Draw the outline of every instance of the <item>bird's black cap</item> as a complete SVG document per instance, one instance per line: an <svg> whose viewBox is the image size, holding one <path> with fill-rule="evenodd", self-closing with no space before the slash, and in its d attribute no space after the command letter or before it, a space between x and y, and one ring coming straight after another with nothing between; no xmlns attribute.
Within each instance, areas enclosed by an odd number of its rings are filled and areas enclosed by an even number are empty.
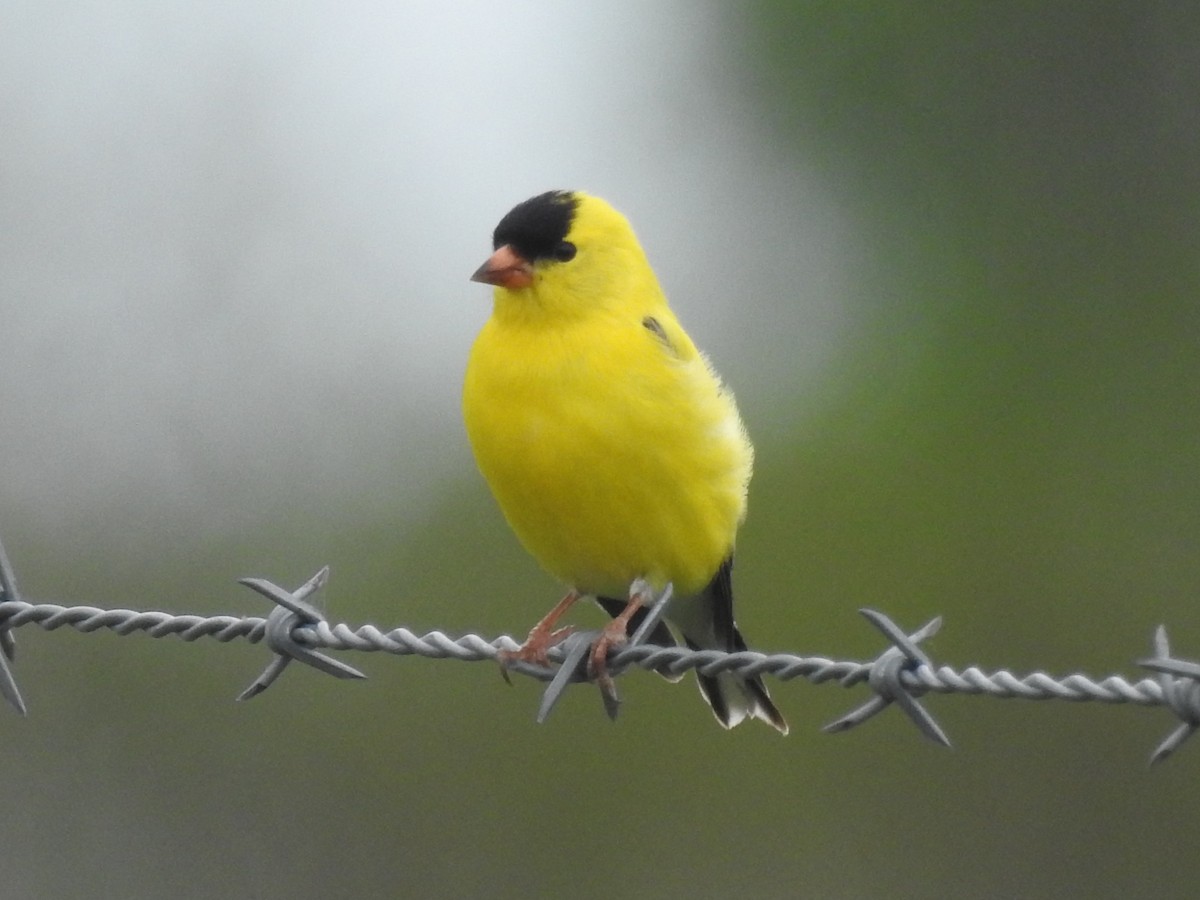
<svg viewBox="0 0 1200 900"><path fill-rule="evenodd" d="M560 246L565 240L573 220L578 200L571 191L555 190L538 195L519 204L506 214L495 228L493 236L493 249L509 244L520 256L530 262L555 256Z"/></svg>

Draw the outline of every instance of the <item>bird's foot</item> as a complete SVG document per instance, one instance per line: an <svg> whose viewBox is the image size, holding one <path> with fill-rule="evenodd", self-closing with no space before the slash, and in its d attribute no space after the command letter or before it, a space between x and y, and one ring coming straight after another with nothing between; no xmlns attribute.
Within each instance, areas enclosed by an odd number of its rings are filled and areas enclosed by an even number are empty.
<svg viewBox="0 0 1200 900"><path fill-rule="evenodd" d="M549 664L547 652L567 637L575 629L571 626L555 629L554 626L561 617L579 598L578 592L571 590L530 630L524 643L516 651L500 650L497 654L502 676L507 683L511 684L507 669L512 662L524 662L548 668Z"/></svg>
<svg viewBox="0 0 1200 900"><path fill-rule="evenodd" d="M627 604L623 611L607 624L593 644L588 663L588 674L598 685L610 715L615 718L616 707L619 701L614 682L607 669L607 657L610 650L619 648L628 642L628 630L631 619L654 593L648 584L643 578L638 578L631 585Z"/></svg>
<svg viewBox="0 0 1200 900"><path fill-rule="evenodd" d="M501 675L508 684L512 683L508 673L508 667L515 662L522 662L547 668L551 667L547 652L559 644L575 630L575 626L566 626L555 630L540 623L531 630L524 643L515 650L499 650L496 657L500 667Z"/></svg>
<svg viewBox="0 0 1200 900"><path fill-rule="evenodd" d="M593 643L588 662L588 676L595 681L601 692L607 698L615 703L618 699L614 682L607 669L607 656L611 650L618 649L628 641L627 628L627 619L617 618L607 624Z"/></svg>

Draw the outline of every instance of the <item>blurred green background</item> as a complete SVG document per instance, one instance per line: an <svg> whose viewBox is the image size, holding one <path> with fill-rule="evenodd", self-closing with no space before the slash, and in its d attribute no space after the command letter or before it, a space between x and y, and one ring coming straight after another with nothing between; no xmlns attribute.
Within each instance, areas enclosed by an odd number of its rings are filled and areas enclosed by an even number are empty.
<svg viewBox="0 0 1200 900"><path fill-rule="evenodd" d="M513 203L549 187L585 187L630 214L679 314L734 387L759 453L749 518L739 540L739 619L752 647L856 659L882 647L854 610L876 605L910 628L939 613L948 624L929 649L947 665L1136 676L1156 624L1167 623L1179 654L1200 656L1200 253L1200 7L1154 2L611 4L180 3L8 3L0 61L0 452L0 533L30 599L201 613L264 614L264 604L233 581L252 574L293 586L328 562L330 619L429 630L523 633L558 594L512 539L473 467L457 414L461 370L489 298L466 278L487 253L492 226ZM254 703L231 702L269 658L262 647L22 629L17 670L31 717L2 716L5 897L987 897L1194 897L1200 873L1191 851L1200 830L1200 744L1151 771L1147 755L1173 725L1165 711L936 696L927 700L957 748L928 745L894 710L845 736L818 732L865 694L795 682L771 685L794 730L786 740L755 724L723 733L688 684L630 674L620 722L607 722L592 691L573 689L544 727L533 723L540 687L524 679L507 689L491 666L348 654L371 680L345 684L296 667Z"/></svg>

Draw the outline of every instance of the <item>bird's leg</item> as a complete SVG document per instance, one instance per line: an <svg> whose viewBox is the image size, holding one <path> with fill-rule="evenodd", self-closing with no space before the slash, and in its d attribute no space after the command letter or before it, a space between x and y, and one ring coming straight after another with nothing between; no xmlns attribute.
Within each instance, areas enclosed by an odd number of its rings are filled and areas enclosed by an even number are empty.
<svg viewBox="0 0 1200 900"><path fill-rule="evenodd" d="M616 700L615 686L607 671L607 657L609 650L623 645L628 640L628 625L634 615L652 595L643 579L638 579L631 587L627 604L623 611L605 626L593 644L589 658L588 673L597 683L602 693Z"/></svg>
<svg viewBox="0 0 1200 900"><path fill-rule="evenodd" d="M574 626L553 629L556 623L579 598L579 592L571 590L532 628L523 644L516 651L502 650L497 653L497 659L500 664L503 677L508 681L507 665L515 661L526 662L543 666L549 666L547 651L563 640L574 630Z"/></svg>

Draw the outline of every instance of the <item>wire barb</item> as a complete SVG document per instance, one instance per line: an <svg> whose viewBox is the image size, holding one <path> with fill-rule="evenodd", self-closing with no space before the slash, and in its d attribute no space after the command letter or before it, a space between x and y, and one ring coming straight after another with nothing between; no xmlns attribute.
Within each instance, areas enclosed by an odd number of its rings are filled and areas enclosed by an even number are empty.
<svg viewBox="0 0 1200 900"><path fill-rule="evenodd" d="M328 581L330 568L326 565L294 592L289 592L266 579L244 578L238 581L277 604L266 620L265 641L276 655L257 679L237 697L239 701L251 699L264 691L278 678L291 662L295 660L338 678L366 679L362 672L327 655L315 651L297 642L295 636L298 630L325 622L325 618L316 607L306 601L308 597L316 594Z"/></svg>
<svg viewBox="0 0 1200 900"><path fill-rule="evenodd" d="M587 670L587 659L591 648L600 634L598 630L572 633L560 646L564 658L545 691L536 719L539 724L544 723L570 683L590 680ZM661 595L654 602L633 636L622 646L621 651L644 644L661 619L673 594L673 585L668 582ZM615 721L619 712L620 700L614 689L600 691L606 714ZM609 674L618 675L624 668L614 668Z"/></svg>
<svg viewBox="0 0 1200 900"><path fill-rule="evenodd" d="M906 685L904 676L923 666L930 671L934 668L928 655L918 646L919 642L936 634L942 626L942 617L936 617L911 635L907 635L894 621L879 611L865 608L859 612L889 639L893 646L884 651L869 667L868 684L876 694L870 700L823 728L826 733L839 733L860 725L894 703L905 713L923 735L936 743L949 748L951 743L944 731L916 698L925 692L917 682Z"/></svg>
<svg viewBox="0 0 1200 900"><path fill-rule="evenodd" d="M1156 630L1154 638L1155 657L1139 660L1139 665L1158 673L1157 680L1161 687L1164 703L1182 722L1155 750L1150 757L1150 764L1154 765L1163 761L1171 755L1200 728L1200 665L1189 661L1172 658L1166 628L1160 625Z"/></svg>
<svg viewBox="0 0 1200 900"><path fill-rule="evenodd" d="M27 708L12 673L9 662L15 660L15 639L10 626L6 623L0 627L0 695L23 716L27 714ZM20 596L17 589L15 574L1 542L0 544L0 592L5 602L20 602Z"/></svg>

